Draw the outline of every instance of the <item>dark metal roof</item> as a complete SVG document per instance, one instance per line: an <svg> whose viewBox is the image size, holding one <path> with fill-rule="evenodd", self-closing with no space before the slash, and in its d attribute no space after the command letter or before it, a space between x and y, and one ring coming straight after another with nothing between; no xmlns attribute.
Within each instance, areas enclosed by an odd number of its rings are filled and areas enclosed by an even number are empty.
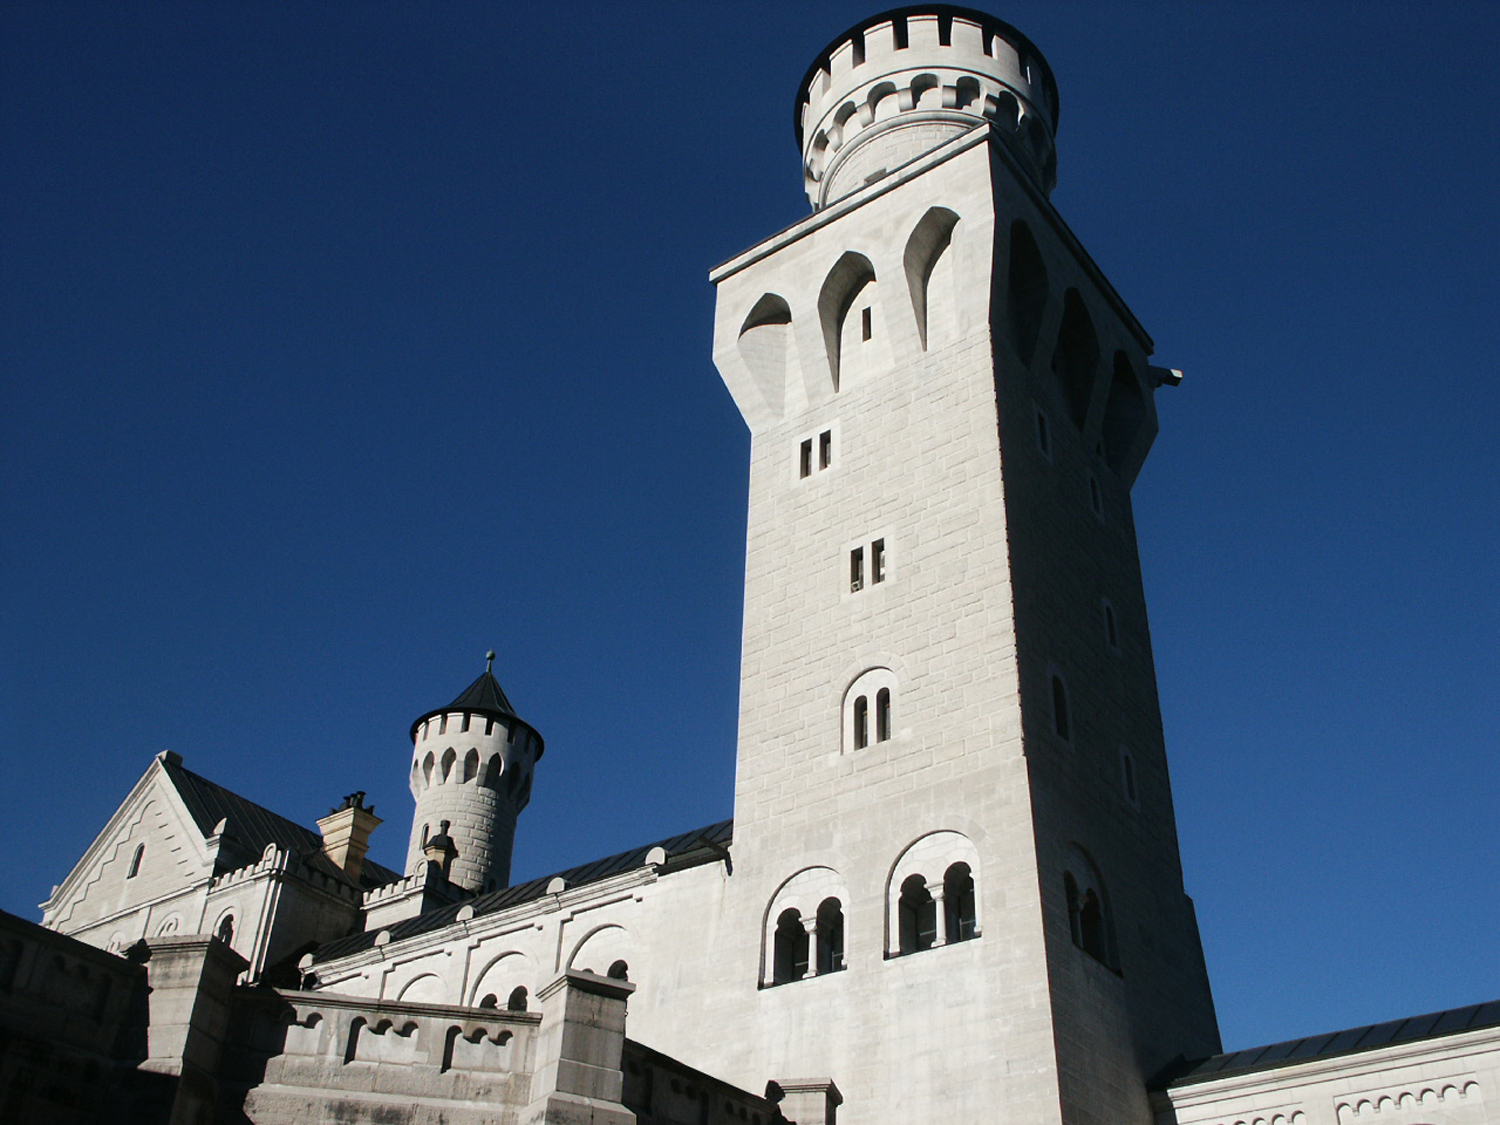
<svg viewBox="0 0 1500 1125"><path fill-rule="evenodd" d="M514 709L492 673L487 669L449 705L449 709L494 712L498 714L515 715Z"/></svg>
<svg viewBox="0 0 1500 1125"><path fill-rule="evenodd" d="M296 854L310 867L347 883L351 883L346 873L322 851L322 834L301 826L189 770L169 756L162 759L163 770L178 792L199 830L208 838L221 820L227 820L226 849L245 864L257 861L268 845L272 844ZM376 887L401 879L399 874L367 859L364 863L357 884L362 890Z"/></svg>
<svg viewBox="0 0 1500 1125"><path fill-rule="evenodd" d="M454 903L386 927L392 943L445 927L454 921L459 910L465 905L472 906L475 917L491 914L543 897L551 880L560 876L568 888L586 885L644 866L648 852L660 846L667 855L666 869L670 871L701 865L727 856L732 837L733 820L726 820L702 828L474 898L463 903ZM374 946L378 931L366 931L333 941L321 947L313 955L315 963L326 962L354 954Z"/></svg>
<svg viewBox="0 0 1500 1125"><path fill-rule="evenodd" d="M539 760L545 749L540 735L531 725L519 717L496 679L488 668L449 704L423 714L412 723L409 735L415 740L417 730L426 720L439 715L454 712L463 712L494 717L519 722L536 736L537 747L535 757Z"/></svg>
<svg viewBox="0 0 1500 1125"><path fill-rule="evenodd" d="M1152 1083L1159 1088L1173 1088L1222 1077L1260 1071L1310 1060L1355 1053L1389 1045L1410 1042L1463 1031L1500 1026L1500 1000L1370 1025L1217 1055L1200 1061L1170 1067Z"/></svg>

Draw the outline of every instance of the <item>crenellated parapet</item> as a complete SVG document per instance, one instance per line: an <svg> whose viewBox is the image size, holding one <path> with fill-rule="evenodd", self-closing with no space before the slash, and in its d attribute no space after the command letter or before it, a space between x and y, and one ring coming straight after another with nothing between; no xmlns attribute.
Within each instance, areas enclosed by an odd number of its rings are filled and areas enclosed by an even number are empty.
<svg viewBox="0 0 1500 1125"><path fill-rule="evenodd" d="M1050 192L1057 178L1054 139L1058 118L1057 88L1048 64L1030 40L1009 25L982 12L942 5L904 8L861 23L834 40L809 69L798 94L795 121L808 199L817 210L983 123L994 124L1044 193Z"/></svg>

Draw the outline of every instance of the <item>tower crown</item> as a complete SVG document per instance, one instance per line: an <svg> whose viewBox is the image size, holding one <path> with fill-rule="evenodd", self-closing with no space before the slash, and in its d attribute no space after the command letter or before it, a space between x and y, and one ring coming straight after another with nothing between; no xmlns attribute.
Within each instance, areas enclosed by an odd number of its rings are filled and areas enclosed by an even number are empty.
<svg viewBox="0 0 1500 1125"><path fill-rule="evenodd" d="M449 705L425 713L412 725L411 789L416 805L408 854L408 872L431 860L437 862L450 881L474 893L506 887L517 817L529 801L533 769L543 752L543 738L516 713L488 665L485 671Z"/></svg>
<svg viewBox="0 0 1500 1125"><path fill-rule="evenodd" d="M1050 66L1029 39L1008 24L980 11L945 5L923 5L899 9L871 17L833 40L812 65L799 88L794 117L808 199L817 210L986 121L998 127L1044 194L1055 185L1054 137L1058 119L1058 94Z"/></svg>

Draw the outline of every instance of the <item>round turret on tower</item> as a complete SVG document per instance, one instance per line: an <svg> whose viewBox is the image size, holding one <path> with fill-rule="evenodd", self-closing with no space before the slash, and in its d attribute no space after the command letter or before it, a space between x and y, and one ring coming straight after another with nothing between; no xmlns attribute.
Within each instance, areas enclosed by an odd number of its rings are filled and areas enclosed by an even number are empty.
<svg viewBox="0 0 1500 1125"><path fill-rule="evenodd" d="M413 753L410 782L416 806L407 860L408 872L436 861L452 883L476 894L507 887L517 817L529 801L534 766L543 754L543 739L529 724L519 718L492 673L493 652L489 652L485 672L450 704L424 714L412 724Z"/></svg>
<svg viewBox="0 0 1500 1125"><path fill-rule="evenodd" d="M818 210L984 122L993 124L1045 195L1057 179L1054 137L1058 121L1058 91L1049 65L1029 39L1008 24L980 11L940 4L906 7L868 18L833 40L810 67L799 89L794 116L808 199Z"/></svg>

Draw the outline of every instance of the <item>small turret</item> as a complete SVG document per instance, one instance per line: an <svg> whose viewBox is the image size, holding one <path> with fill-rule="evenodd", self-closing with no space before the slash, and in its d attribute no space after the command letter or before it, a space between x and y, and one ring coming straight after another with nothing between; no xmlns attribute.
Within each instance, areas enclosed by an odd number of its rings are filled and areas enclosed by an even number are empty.
<svg viewBox="0 0 1500 1125"><path fill-rule="evenodd" d="M531 726L519 718L491 672L495 653L490 651L485 672L450 704L419 717L410 729L414 747L409 784L417 801L406 867L409 872L433 862L452 883L479 894L507 886L517 816L529 801L534 764L543 754L543 740Z"/></svg>
<svg viewBox="0 0 1500 1125"><path fill-rule="evenodd" d="M993 125L1045 195L1056 183L1054 136L1058 119L1058 93L1049 65L1028 38L1009 25L983 12L939 4L903 8L867 19L835 39L811 66L799 89L794 118L808 199L818 210L985 122Z"/></svg>

